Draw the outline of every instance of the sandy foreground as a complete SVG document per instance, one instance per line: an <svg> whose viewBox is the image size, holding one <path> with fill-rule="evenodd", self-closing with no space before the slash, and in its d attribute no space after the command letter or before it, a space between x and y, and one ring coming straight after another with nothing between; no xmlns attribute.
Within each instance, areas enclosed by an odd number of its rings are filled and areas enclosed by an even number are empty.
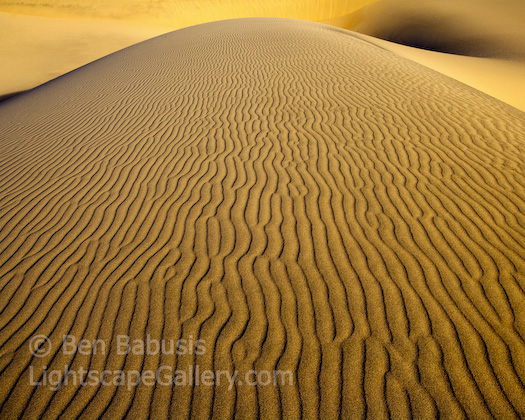
<svg viewBox="0 0 525 420"><path fill-rule="evenodd" d="M329 419L372 418L523 418L525 414L525 114L483 93L339 29L320 24L281 19L240 19L191 27L127 48L0 105L0 418L150 418ZM182 371L238 372L237 382L171 384L142 381L133 384L72 383L75 372L157 372L161 368ZM203 352L118 352L119 335L134 340L202 340ZM64 352L64 337L104 342L104 351ZM247 384L246 373L292 372L293 381ZM51 373L67 369L74 373L54 388ZM32 354L29 347L35 336L49 336L47 344Z"/></svg>
<svg viewBox="0 0 525 420"><path fill-rule="evenodd" d="M71 18L59 18L0 13L0 56L4 58L0 62L0 98L28 90L111 53L145 40L176 29L159 25L150 25L114 20Z"/></svg>

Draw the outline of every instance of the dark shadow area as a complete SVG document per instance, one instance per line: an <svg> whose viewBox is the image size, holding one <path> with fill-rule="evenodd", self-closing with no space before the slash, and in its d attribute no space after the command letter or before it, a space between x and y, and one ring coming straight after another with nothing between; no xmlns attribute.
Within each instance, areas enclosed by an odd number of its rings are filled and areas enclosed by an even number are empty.
<svg viewBox="0 0 525 420"><path fill-rule="evenodd" d="M520 60L525 60L525 26L522 21L525 14L525 2L514 0L502 0L496 3L486 0L465 0L461 1L451 0L381 0L345 16L325 22L330 24L392 42L422 49L458 55Z"/></svg>
<svg viewBox="0 0 525 420"><path fill-rule="evenodd" d="M461 25L454 19L438 21L426 17L414 16L404 16L397 19L393 19L385 24L362 32L371 36L407 46L445 53L469 56L505 58L512 58L523 55L523 51L517 46L496 35L488 36L475 31L467 33L461 31Z"/></svg>
<svg viewBox="0 0 525 420"><path fill-rule="evenodd" d="M27 91L17 91L19 92L14 92L2 95L0 95L0 103L5 101L13 97L23 93Z"/></svg>

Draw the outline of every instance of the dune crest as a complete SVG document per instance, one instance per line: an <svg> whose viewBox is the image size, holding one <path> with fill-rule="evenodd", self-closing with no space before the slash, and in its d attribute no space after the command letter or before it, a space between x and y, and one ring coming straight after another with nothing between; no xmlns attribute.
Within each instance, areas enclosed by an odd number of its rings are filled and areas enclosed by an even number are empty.
<svg viewBox="0 0 525 420"><path fill-rule="evenodd" d="M497 2L486 0L443 1L429 0L414 1L408 0L380 0L349 14L321 21L325 23L360 33L366 40L456 79L520 109L525 112L525 87L523 82L525 73L525 26L522 21L525 16L525 3L519 0L504 0Z"/></svg>
<svg viewBox="0 0 525 420"><path fill-rule="evenodd" d="M306 0L299 2L291 0L200 0L196 1L178 0L52 0L10 0L0 2L0 57L0 102L16 93L31 89L83 65L126 47L164 33L190 26L225 19L259 16L294 18L316 21L333 18L359 9L375 0Z"/></svg>
<svg viewBox="0 0 525 420"><path fill-rule="evenodd" d="M525 414L525 214L525 114L472 88L339 30L320 24L281 19L240 19L196 26L167 34L113 54L0 105L0 418L209 418L431 418L523 418ZM292 370L296 377L293 386L173 387L64 386L57 390L29 385L29 375L62 368L146 370L165 365L183 369L195 364L210 370ZM55 350L40 359L28 353L28 341L37 334L49 336L54 350L65 334L112 344L121 333L136 338L175 339L197 337L207 342L204 355L66 355Z"/></svg>

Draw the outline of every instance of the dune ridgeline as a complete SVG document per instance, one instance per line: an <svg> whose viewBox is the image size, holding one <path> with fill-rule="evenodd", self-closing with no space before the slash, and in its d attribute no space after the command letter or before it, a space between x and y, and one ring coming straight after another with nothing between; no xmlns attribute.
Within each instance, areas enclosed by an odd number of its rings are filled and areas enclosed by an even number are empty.
<svg viewBox="0 0 525 420"><path fill-rule="evenodd" d="M487 0L464 0L460 1L446 0L422 0L418 1L404 0L380 0L353 12L322 22L357 32L364 35L365 39L391 51L452 77L525 111L525 2L518 0L505 0L494 2Z"/></svg>
<svg viewBox="0 0 525 420"><path fill-rule="evenodd" d="M333 18L353 12L372 2L374 0L309 0L301 1L283 0L257 1L231 0L200 1L177 0L158 1L146 0L101 0L97 1L77 0L30 0L18 1L0 0L0 95L0 101L21 92L28 90L111 53L167 32L193 25L225 19L259 16L294 18L315 21Z"/></svg>

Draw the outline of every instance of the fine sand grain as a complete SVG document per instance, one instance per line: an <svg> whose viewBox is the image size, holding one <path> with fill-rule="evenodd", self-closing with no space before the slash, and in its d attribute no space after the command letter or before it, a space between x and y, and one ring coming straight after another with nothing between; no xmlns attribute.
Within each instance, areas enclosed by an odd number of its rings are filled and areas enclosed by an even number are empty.
<svg viewBox="0 0 525 420"><path fill-rule="evenodd" d="M208 24L177 31L120 51L0 105L0 418L175 419L239 418L287 419L422 418L516 419L525 417L525 114L472 88L340 30L320 24L280 19L245 19ZM149 371L165 365L186 371L193 365L216 371L293 370L294 385L217 387L195 386L80 387L70 383L57 390L29 384L30 375L40 377L48 369ZM120 355L113 351L116 337L124 333L135 339L204 339L207 347L204 355ZM65 355L59 347L65 334L108 343L107 353ZM32 357L27 342L39 333L50 337L52 351L43 358Z"/></svg>

